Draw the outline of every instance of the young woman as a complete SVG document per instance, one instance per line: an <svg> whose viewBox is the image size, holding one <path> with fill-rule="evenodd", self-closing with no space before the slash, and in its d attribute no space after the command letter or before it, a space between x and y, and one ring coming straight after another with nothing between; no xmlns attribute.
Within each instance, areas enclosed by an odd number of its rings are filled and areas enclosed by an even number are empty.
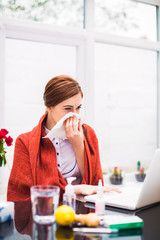
<svg viewBox="0 0 160 240"><path fill-rule="evenodd" d="M62 196L66 185L66 178L72 176L76 177L74 184L74 190L76 194L83 194L88 195L96 192L99 179L103 179L99 155L98 142L94 130L86 124L81 125L81 118L78 122L76 116L69 117L64 123L65 134L67 139L64 140L56 137L52 139L43 137L55 126L58 121L64 117L67 113L72 112L78 114L80 113L81 103L83 94L78 82L70 77L61 75L53 78L46 85L44 93L44 101L46 108L46 112L40 120L38 125L31 131L20 135L16 140L15 146L13 166L11 172L9 180L7 197L8 201L13 201L26 200L30 198L30 187L34 185L56 185L60 187ZM104 187L104 191L119 191L115 188L111 186L109 187Z"/></svg>

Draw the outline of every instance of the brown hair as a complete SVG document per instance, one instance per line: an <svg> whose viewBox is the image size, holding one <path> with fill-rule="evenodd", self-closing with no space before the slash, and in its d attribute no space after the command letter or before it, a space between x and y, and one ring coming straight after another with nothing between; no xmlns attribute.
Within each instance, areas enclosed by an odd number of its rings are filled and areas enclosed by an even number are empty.
<svg viewBox="0 0 160 240"><path fill-rule="evenodd" d="M83 97L83 93L80 86L78 82L72 78L68 76L62 75L54 77L50 80L49 81L46 85L43 97L45 105L45 106L49 107L53 107L65 100L77 94L81 93L82 98Z"/></svg>

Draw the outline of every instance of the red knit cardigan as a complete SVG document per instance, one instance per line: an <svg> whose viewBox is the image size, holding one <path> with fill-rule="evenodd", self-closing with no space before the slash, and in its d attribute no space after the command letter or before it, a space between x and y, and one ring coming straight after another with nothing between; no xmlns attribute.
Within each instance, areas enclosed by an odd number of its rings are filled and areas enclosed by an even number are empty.
<svg viewBox="0 0 160 240"><path fill-rule="evenodd" d="M31 131L20 135L16 140L14 154L14 158L13 165L10 176L8 184L7 199L9 201L15 201L26 200L30 198L30 187L34 185L38 185L42 184L47 185L56 185L61 188L61 196L67 183L57 168L56 153L55 149L51 141L47 138L42 138L45 134L43 128L43 123L46 115L45 113L40 120L38 125ZM84 123L84 127L87 133L87 137L84 136L84 144L85 148L84 159L84 164L85 172L81 184L97 185L100 178L103 182L103 176L100 161L99 154L98 141L94 131L92 128L85 124Z"/></svg>

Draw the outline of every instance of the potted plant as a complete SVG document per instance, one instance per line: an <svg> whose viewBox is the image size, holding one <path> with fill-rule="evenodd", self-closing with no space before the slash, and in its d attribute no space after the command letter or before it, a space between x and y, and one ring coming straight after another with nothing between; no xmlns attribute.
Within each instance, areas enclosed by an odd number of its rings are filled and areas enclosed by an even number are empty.
<svg viewBox="0 0 160 240"><path fill-rule="evenodd" d="M5 145L10 146L12 145L13 141L12 137L11 136L7 136L9 132L5 129L1 129L0 132L0 167L5 166L6 164L6 158L5 153L6 155L5 146Z"/></svg>
<svg viewBox="0 0 160 240"><path fill-rule="evenodd" d="M139 160L137 163L137 173L135 175L137 181L139 182L143 182L145 178L146 174L145 175L144 169L145 168L141 167L141 164Z"/></svg>
<svg viewBox="0 0 160 240"><path fill-rule="evenodd" d="M111 184L117 185L122 184L123 181L122 170L117 167L114 167L114 168L110 177L110 180Z"/></svg>

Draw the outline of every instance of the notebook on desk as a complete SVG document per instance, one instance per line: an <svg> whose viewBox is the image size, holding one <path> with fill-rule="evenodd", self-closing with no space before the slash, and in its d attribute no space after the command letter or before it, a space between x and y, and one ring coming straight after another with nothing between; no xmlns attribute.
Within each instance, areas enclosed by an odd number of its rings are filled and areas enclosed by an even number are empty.
<svg viewBox="0 0 160 240"><path fill-rule="evenodd" d="M118 193L114 192L104 193L104 196L105 204L109 206L121 208L130 210L134 210L148 206L158 202L160 202L160 149L157 149L153 158L146 176L144 182L140 184L135 183L135 186L134 184L122 187L122 189L121 187L122 193ZM97 198L97 194L86 196L85 195L85 200L88 202L96 203L95 202Z"/></svg>

